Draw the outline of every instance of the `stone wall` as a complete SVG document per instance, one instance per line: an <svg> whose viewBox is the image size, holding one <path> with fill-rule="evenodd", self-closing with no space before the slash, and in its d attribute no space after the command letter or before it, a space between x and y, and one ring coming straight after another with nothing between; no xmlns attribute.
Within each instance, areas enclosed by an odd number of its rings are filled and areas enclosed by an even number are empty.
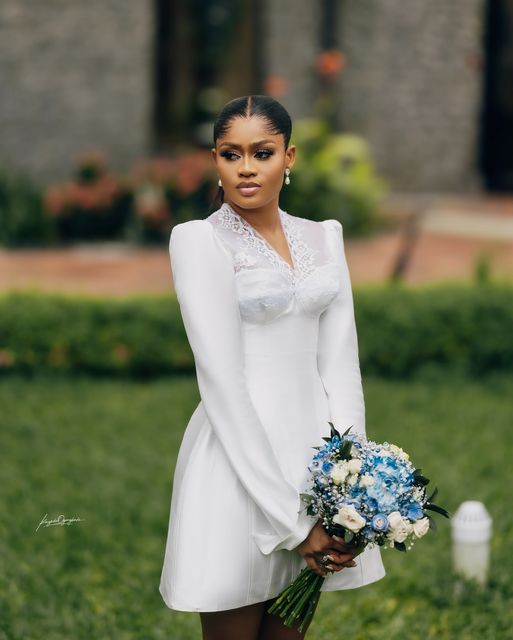
<svg viewBox="0 0 513 640"><path fill-rule="evenodd" d="M115 167L122 169L152 149L152 134L154 19L152 1L90 0L86 3L61 0L3 0L0 5L0 162L24 170L42 182L67 177L78 152L98 146L107 150ZM369 141L378 170L398 191L471 191L481 188L477 167L482 88L481 47L485 0L481 0L339 0L337 28L338 46L347 56L347 67L336 84L339 129L359 133ZM256 47L265 77L285 77L288 92L279 97L294 118L312 115L318 89L313 66L320 47L321 2L310 0L254 0L261 11L261 45Z"/></svg>
<svg viewBox="0 0 513 640"><path fill-rule="evenodd" d="M338 113L340 128L363 134L370 143L379 171L389 179L393 188L408 191L454 191L467 192L481 189L478 168L478 142L482 97L482 74L480 66L484 12L484 0L407 0L348 0L340 3L338 28L339 46L347 57L347 67L340 80Z"/></svg>
<svg viewBox="0 0 513 640"><path fill-rule="evenodd" d="M153 25L152 3L148 1L126 2L122 0L89 0L85 2L60 0L2 0L0 7L0 163L27 172L40 182L68 177L77 154L89 148L100 147L109 153L113 166L123 168L149 149L151 134Z"/></svg>
<svg viewBox="0 0 513 640"><path fill-rule="evenodd" d="M263 12L262 27L262 46L260 52L265 77L276 76L286 79L286 93L282 96L276 94L276 97L290 113L292 119L311 115L312 99L317 87L313 70L314 60L319 52L320 2L309 0L260 0Z"/></svg>

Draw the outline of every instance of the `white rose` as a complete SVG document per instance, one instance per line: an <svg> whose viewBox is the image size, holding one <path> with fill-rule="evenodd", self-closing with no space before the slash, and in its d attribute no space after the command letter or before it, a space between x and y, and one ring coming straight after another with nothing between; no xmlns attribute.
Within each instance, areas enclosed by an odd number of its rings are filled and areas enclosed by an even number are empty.
<svg viewBox="0 0 513 640"><path fill-rule="evenodd" d="M388 515L389 527L387 537L392 540L398 542L403 542L413 530L412 524L401 516L401 515L397 510Z"/></svg>
<svg viewBox="0 0 513 640"><path fill-rule="evenodd" d="M344 482L348 474L347 463L346 461L341 461L343 462L336 463L330 472L330 476L334 483L338 485Z"/></svg>
<svg viewBox="0 0 513 640"><path fill-rule="evenodd" d="M367 521L358 513L353 505L344 505L338 509L338 514L333 517L333 522L338 524L355 533L364 527Z"/></svg>
<svg viewBox="0 0 513 640"><path fill-rule="evenodd" d="M394 444L390 444L390 450L396 455L404 459L405 460L409 460L409 455L401 448Z"/></svg>
<svg viewBox="0 0 513 640"><path fill-rule="evenodd" d="M412 526L413 528L413 532L417 538L419 538L426 534L429 529L429 520L426 516L414 522Z"/></svg>
<svg viewBox="0 0 513 640"><path fill-rule="evenodd" d="M362 461L357 458L355 458L348 461L347 466L350 474L358 474L361 469L362 465Z"/></svg>
<svg viewBox="0 0 513 640"><path fill-rule="evenodd" d="M422 487L416 486L413 490L412 495L413 499L417 501L418 502L423 503L424 499L425 493L424 487Z"/></svg>
<svg viewBox="0 0 513 640"><path fill-rule="evenodd" d="M356 474L350 474L347 478L347 480L346 480L349 486L353 486L357 482L358 478L358 475Z"/></svg>
<svg viewBox="0 0 513 640"><path fill-rule="evenodd" d="M368 487L373 485L375 482L374 478L370 475L366 474L360 478L360 486L364 487Z"/></svg>

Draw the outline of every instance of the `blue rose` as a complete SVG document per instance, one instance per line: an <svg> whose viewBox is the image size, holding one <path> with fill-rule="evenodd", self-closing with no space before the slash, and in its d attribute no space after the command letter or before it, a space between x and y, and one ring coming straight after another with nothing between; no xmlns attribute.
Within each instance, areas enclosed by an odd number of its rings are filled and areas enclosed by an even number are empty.
<svg viewBox="0 0 513 640"><path fill-rule="evenodd" d="M407 516L410 520L415 521L423 517L424 516L424 512L420 505L418 503L414 502L409 505L408 508L407 512Z"/></svg>
<svg viewBox="0 0 513 640"><path fill-rule="evenodd" d="M333 463L329 461L325 461L322 465L322 471L325 473L329 473L333 467Z"/></svg>
<svg viewBox="0 0 513 640"><path fill-rule="evenodd" d="M388 528L388 519L385 514L379 513L372 518L371 524L372 528L376 531L381 532L386 532Z"/></svg>

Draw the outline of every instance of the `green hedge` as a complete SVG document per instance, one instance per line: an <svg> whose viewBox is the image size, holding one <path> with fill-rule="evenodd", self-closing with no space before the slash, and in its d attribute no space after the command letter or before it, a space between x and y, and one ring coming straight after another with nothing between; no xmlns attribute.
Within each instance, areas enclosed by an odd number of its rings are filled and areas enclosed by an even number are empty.
<svg viewBox="0 0 513 640"><path fill-rule="evenodd" d="M476 376L492 371L513 370L513 285L488 283L480 285L461 285L455 284L433 285L414 289L403 286L382 288L355 292L355 301L362 368L365 372L394 377L405 377L433 365L439 365Z"/></svg>
<svg viewBox="0 0 513 640"><path fill-rule="evenodd" d="M48 371L79 372L137 377L149 377L166 373L194 371L194 361L183 327L175 295L142 295L112 300L88 296L11 291L0 296L0 373ZM362 372L395 377L405 377L438 365L476 376L498 370L513 370L513 286L505 284L461 285L453 284L416 288L400 285L357 288L354 293Z"/></svg>

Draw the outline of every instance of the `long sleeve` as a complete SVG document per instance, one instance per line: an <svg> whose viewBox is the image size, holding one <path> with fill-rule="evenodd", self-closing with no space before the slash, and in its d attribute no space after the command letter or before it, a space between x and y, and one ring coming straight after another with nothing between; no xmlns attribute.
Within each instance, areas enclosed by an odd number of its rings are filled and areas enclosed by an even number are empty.
<svg viewBox="0 0 513 640"><path fill-rule="evenodd" d="M329 235L329 242L340 267L340 291L330 305L320 316L318 347L318 369L327 395L331 418L334 425L341 433L353 424L353 432L365 434L365 408L359 359L357 334L355 320L353 297L349 272L344 248L342 224L338 221L331 219L323 221Z"/></svg>
<svg viewBox="0 0 513 640"><path fill-rule="evenodd" d="M241 318L238 304L232 258L207 220L195 220L175 225L172 229L169 246L174 285L186 333L194 356L199 390L207 417L236 475L268 522L270 531L253 532L253 538L262 553L268 554L277 549L293 549L305 539L317 520L305 514L298 490L286 478L250 397L245 378Z"/></svg>

